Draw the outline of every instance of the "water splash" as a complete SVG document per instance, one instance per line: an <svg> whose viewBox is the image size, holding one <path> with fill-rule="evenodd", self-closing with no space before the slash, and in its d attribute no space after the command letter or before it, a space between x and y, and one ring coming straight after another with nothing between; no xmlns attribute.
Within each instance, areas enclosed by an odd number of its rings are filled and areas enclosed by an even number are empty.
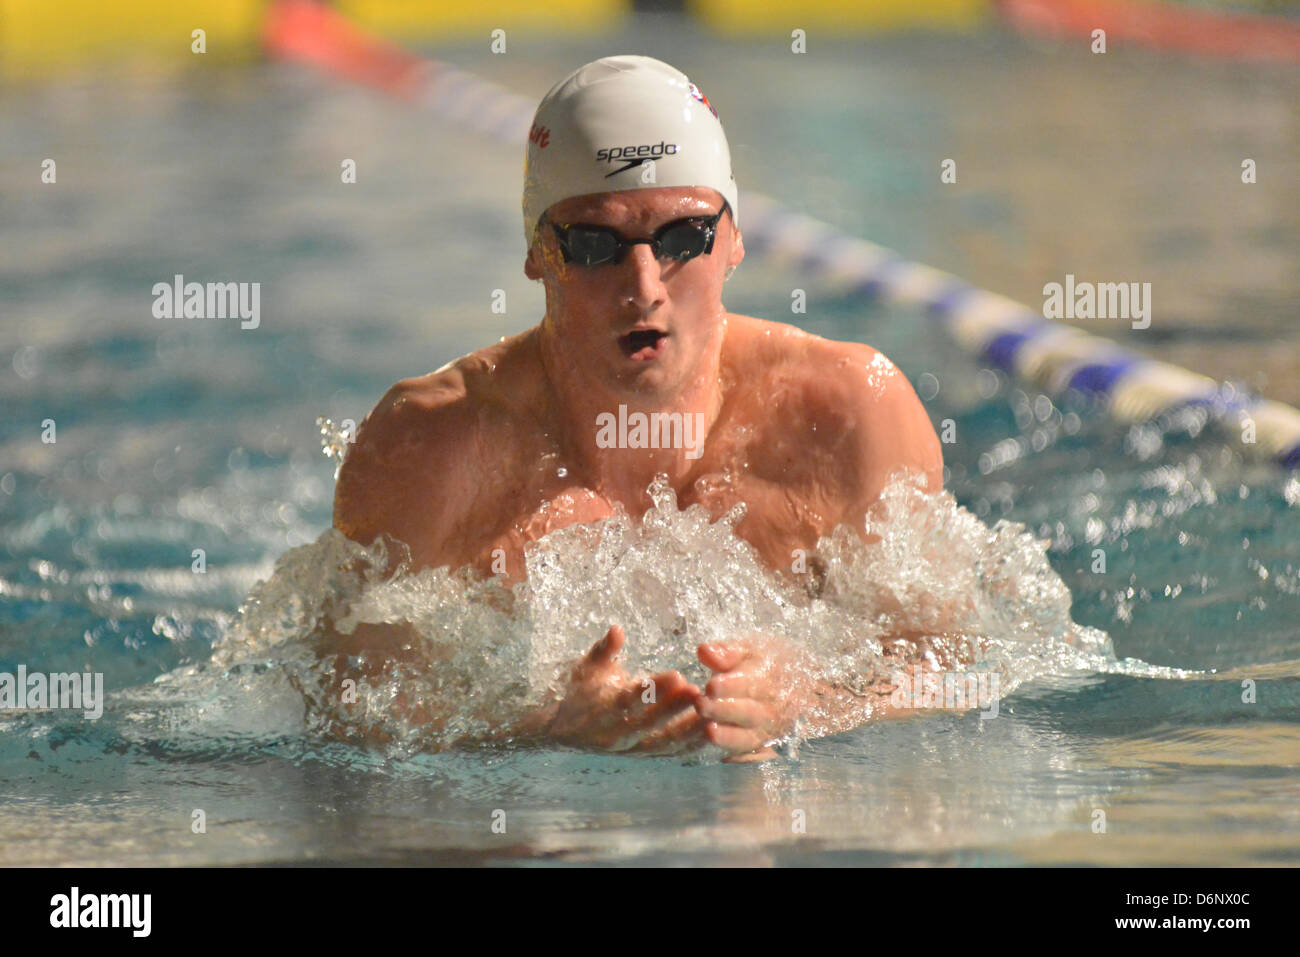
<svg viewBox="0 0 1300 957"><path fill-rule="evenodd" d="M632 675L675 669L700 684L709 676L695 656L699 643L754 634L779 635L810 652L820 677L855 687L894 673L909 661L998 672L1002 696L1034 678L1119 671L1149 676L1184 677L1189 673L1116 659L1106 634L1071 621L1069 591L1047 561L1047 542L1004 520L989 528L947 493L930 496L906 476L888 486L865 524L871 545L844 526L820 542L808 562L818 573L799 580L770 571L734 529L745 513L741 505L715 522L701 505L679 509L672 489L660 479L649 488L653 504L639 522L620 512L602 521L557 530L526 549L527 580L513 586L463 570L425 569L413 573L382 539L367 549L333 529L282 556L272 576L253 590L207 666L191 669L190 681L214 669L237 670L245 683L260 669L282 694L288 687L305 700L307 723L316 729L386 741L401 751L442 748L488 737L495 727L552 699L570 665L614 624L621 624L629 637L621 661ZM403 623L408 627L399 643L383 652L347 644L362 628ZM341 706L346 679L355 681L355 701ZM821 731L814 716L807 733Z"/></svg>
<svg viewBox="0 0 1300 957"><path fill-rule="evenodd" d="M354 428L341 424L337 424L330 418L323 416L317 416L316 423L321 435L322 452L325 456L336 461L335 476L336 481L348 447L354 439ZM343 420L348 424L352 420Z"/></svg>

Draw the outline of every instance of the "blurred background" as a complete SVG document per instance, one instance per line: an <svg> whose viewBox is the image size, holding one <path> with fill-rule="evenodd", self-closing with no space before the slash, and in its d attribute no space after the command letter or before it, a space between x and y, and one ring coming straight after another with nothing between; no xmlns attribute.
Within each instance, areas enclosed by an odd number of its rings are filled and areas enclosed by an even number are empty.
<svg viewBox="0 0 1300 957"><path fill-rule="evenodd" d="M556 81L597 56L634 52L667 60L700 85L727 128L745 225L747 190L1037 309L1048 281L1151 282L1153 324L1141 332L1114 318L1073 322L1125 346L1295 406L1300 394L1300 4L1278 0L903 0L824 2L793 13L776 0L567 0L478 4L348 0L323 20L302 2L0 0L0 667L103 670L117 689L205 660L250 590L286 549L314 541L330 524L335 462L322 456L317 417L360 422L389 386L539 321L543 291L524 277L520 203L524 141L509 147L424 107L411 55L471 73L534 105ZM726 289L728 309L876 345L904 369L938 422L953 417L962 440L945 450L948 488L983 520L1016 519L1047 540L1053 565L1075 594L1074 619L1110 633L1118 654L1182 668L1251 668L1278 685L1272 706L1244 724L1201 683L1155 703L1177 717L1175 730L1114 702L1156 701L1137 678L1111 678L1061 705L1041 705L1053 749L1078 749L1093 776L1044 805L1014 803L1026 780L1056 789L1050 758L911 810L908 853L943 862L955 848L1000 847L990 860L1112 861L1298 860L1296 680L1300 672L1300 480L1184 423L1110 424L1090 406L1059 403L963 354L920 314L823 287L797 263L767 260L759 241ZM37 738L90 733L5 724L0 761L14 796L0 820L8 861L86 860L76 808L97 799L128 833L143 828L163 799L109 758L78 776L50 777ZM261 324L154 317L152 286L179 274L188 281L261 283ZM1076 798L1118 788L1137 810L1134 841L1094 847ZM161 839L116 847L135 861L170 860ZM845 846L875 847L882 820L870 819ZM39 840L17 822L36 807L51 823ZM989 830L1000 814L1022 826L1012 845ZM791 289L808 290L808 314L790 314ZM975 801L990 810L977 820L951 814ZM1111 556L1104 575L1090 568L1098 545ZM1167 775L1145 790L1128 783L1146 772ZM957 182L939 181L944 158L957 161ZM207 574L191 573L193 549L205 549ZM274 853L290 858L302 848L284 836ZM1027 838L1034 817L1046 819L1043 841ZM235 812L258 822L273 802ZM1254 160L1257 182L1242 183L1242 160ZM57 422L57 443L40 441L47 419ZM235 839L216 858L244 859Z"/></svg>

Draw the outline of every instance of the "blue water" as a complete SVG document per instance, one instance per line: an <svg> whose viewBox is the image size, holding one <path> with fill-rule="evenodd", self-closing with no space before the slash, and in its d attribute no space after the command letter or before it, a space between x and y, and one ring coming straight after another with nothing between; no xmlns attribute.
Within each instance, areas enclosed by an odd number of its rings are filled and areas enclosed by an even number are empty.
<svg viewBox="0 0 1300 957"><path fill-rule="evenodd" d="M296 645L207 662L240 626L240 607L286 552L313 543L330 525L334 463L321 455L316 417L360 420L389 385L537 321L541 292L523 277L517 206L521 158L348 87L278 66L202 74L88 77L0 94L0 180L6 184L0 232L0 670L102 671L111 697L100 721L69 713L0 714L0 861L11 864L208 863L263 861L1276 864L1300 862L1300 477L1246 462L1212 435L1171 423L1119 428L1085 405L1057 404L988 372L933 335L923 317L837 298L792 271L748 261L728 286L727 308L882 348L918 387L936 424L953 418L958 441L944 448L949 491L985 524L1014 520L1047 542L1047 560L1072 594L1071 618L1110 637L1112 665L1054 675L1041 668L1004 701L998 720L942 712L808 742L778 763L743 766L544 751L381 752L328 740L306 728L302 698L290 685ZM987 36L975 45L923 38L826 52L793 66L781 50L758 52L705 87L727 122L743 190L747 182L797 208L1028 302L1044 280L1105 270L1166 280L1160 354L1288 399L1300 346L1295 330L1297 206L1274 191L1229 204L1200 180L1223 138L1188 132L1197 124L1253 137L1252 148L1294 172L1298 130L1279 121L1297 78L1119 58L1096 95L1054 114L1050 93L1091 66ZM177 273L197 279L262 282L262 327L152 318L150 286ZM539 95L567 70L613 48L577 41L502 61L455 49L441 53L514 89ZM613 45L661 56L706 76L712 42L648 29ZM970 180L949 202L915 158L954 152ZM1137 183L1182 197L1121 229ZM1013 96L1000 78L1010 65L1049 90ZM1183 150L1134 165L1143 134ZM31 173L47 155L58 159L58 185L39 185ZM789 290L810 288L809 314L789 315ZM311 601L323 595L304 562L297 588ZM337 182L342 158L358 161L356 186ZM490 311L493 289L507 291L507 314ZM40 442L43 419L56 420L57 442ZM1229 315L1239 339L1210 334ZM493 811L506 811L506 834L492 832ZM207 572L192 572L193 550L202 548Z"/></svg>

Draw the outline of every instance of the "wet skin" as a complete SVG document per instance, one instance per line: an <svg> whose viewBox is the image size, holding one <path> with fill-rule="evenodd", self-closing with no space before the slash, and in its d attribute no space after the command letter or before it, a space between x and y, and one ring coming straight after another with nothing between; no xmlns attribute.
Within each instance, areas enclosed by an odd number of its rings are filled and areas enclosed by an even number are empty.
<svg viewBox="0 0 1300 957"><path fill-rule="evenodd" d="M638 518L652 505L646 489L658 473L666 474L682 508L699 502L717 518L740 501L748 510L736 530L773 570L792 576L799 548L807 553L839 523L858 528L893 472L903 468L924 475L930 491L941 489L942 455L933 427L905 376L870 346L821 339L790 326L727 312L720 299L726 270L744 259L742 235L724 213L711 253L683 262L657 259L645 243L630 247L621 263L588 267L564 263L554 231L544 222L528 255L524 273L545 284L546 314L540 324L421 377L398 381L363 422L338 478L333 525L363 545L384 533L408 545L413 567L468 566L517 581L524 573L523 546L555 529L608 517L619 506ZM743 636L696 650L713 677L702 690L675 673L629 676L616 661L626 637L616 623L573 669L564 697L511 731L570 744L617 751L668 752L713 743L735 761L771 757L769 743L788 733L799 715L814 707L835 713L846 728L867 716L860 696L809 681L802 652L777 636ZM627 238L648 238L665 222L718 212L721 195L708 188L656 188L570 198L547 210L551 222L611 226ZM703 448L602 448L597 416L620 411L703 414ZM646 676L655 681L654 702L643 701Z"/></svg>

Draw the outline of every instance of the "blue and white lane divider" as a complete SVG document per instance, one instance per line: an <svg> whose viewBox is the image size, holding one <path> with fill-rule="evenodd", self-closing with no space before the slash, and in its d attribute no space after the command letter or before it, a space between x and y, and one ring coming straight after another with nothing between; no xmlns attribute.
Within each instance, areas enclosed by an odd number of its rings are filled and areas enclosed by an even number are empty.
<svg viewBox="0 0 1300 957"><path fill-rule="evenodd" d="M751 248L779 262L785 262L836 285L842 284L863 298L922 308L967 353L1054 397L1073 389L1095 396L1113 419L1124 424L1140 423L1184 407L1203 404L1218 413L1210 418L1247 455L1265 457L1289 468L1300 468L1300 410L1241 391L1208 377L1125 349L1115 342L1045 318L1027 306L969 284L951 274L905 259L892 251L807 216L791 212L769 197L747 189L743 196L746 238ZM532 101L447 63L428 59L414 101L425 110L471 128L490 139L523 151L535 106Z"/></svg>
<svg viewBox="0 0 1300 957"><path fill-rule="evenodd" d="M746 242L777 261L816 274L863 297L919 308L945 329L964 351L1049 395L1058 396L1072 389L1098 398L1114 420L1130 425L1182 408L1201 404L1218 413L1212 420L1248 454L1269 458L1289 468L1300 467L1300 410L1247 393L1203 375L1141 355L1114 342L1048 319L1021 303L976 287L950 274L906 259L883 247L845 234L832 226L786 210L767 197L748 191L744 192Z"/></svg>

